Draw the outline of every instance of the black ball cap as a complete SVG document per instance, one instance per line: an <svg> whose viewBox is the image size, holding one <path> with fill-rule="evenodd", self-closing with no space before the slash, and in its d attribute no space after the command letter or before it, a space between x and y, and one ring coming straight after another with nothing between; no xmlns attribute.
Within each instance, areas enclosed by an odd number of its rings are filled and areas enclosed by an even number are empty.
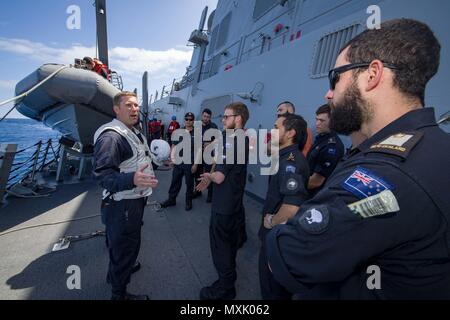
<svg viewBox="0 0 450 320"><path fill-rule="evenodd" d="M193 113L191 112L187 112L184 117L187 118L191 118L195 119L195 117Z"/></svg>

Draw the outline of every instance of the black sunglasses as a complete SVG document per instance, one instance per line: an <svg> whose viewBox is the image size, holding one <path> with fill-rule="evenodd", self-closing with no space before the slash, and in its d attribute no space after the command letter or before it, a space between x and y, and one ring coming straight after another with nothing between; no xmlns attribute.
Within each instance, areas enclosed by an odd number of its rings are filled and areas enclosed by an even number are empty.
<svg viewBox="0 0 450 320"><path fill-rule="evenodd" d="M336 85L337 83L340 79L340 74L344 73L351 70L359 68L367 68L372 63L352 63L354 64L350 64L346 65L330 70L328 76L331 90L335 90ZM396 70L401 69L397 66L392 64L386 63L383 62L384 66L384 67Z"/></svg>
<svg viewBox="0 0 450 320"><path fill-rule="evenodd" d="M185 118L185 121L194 121L194 119L192 118Z"/></svg>

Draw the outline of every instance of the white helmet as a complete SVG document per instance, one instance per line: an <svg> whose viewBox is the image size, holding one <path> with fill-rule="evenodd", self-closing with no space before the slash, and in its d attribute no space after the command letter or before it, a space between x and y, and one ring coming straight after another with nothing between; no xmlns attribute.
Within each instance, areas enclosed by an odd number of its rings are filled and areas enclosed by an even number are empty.
<svg viewBox="0 0 450 320"><path fill-rule="evenodd" d="M150 147L151 157L154 163L158 166L162 166L164 161L168 160L170 156L170 145L164 140L158 139L154 139L151 143Z"/></svg>

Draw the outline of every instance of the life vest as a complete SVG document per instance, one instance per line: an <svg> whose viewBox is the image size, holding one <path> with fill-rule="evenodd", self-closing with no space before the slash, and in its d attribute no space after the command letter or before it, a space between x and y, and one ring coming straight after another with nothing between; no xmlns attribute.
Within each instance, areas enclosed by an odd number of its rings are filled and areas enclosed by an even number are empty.
<svg viewBox="0 0 450 320"><path fill-rule="evenodd" d="M93 71L97 73L103 77L106 75L106 78L109 82L110 78L110 75L108 66L101 61L97 59L93 59L94 63L94 66Z"/></svg>
<svg viewBox="0 0 450 320"><path fill-rule="evenodd" d="M143 165L148 164L148 168L143 171L148 174L154 175L152 164L151 153L147 143L146 139L142 134L143 142L141 142L137 135L130 130L127 126L115 118L113 121L102 126L94 133L94 144L102 133L108 130L113 130L125 138L130 145L133 152L133 156L120 164L119 167L121 173L137 172ZM115 201L119 201L123 199L136 199L146 197L152 195L152 188L134 187L136 188L115 193L111 196ZM104 189L103 194L104 198L107 195L108 191Z"/></svg>
<svg viewBox="0 0 450 320"><path fill-rule="evenodd" d="M168 128L168 134L171 135L176 129L180 128L180 126L178 122L176 121L171 121Z"/></svg>

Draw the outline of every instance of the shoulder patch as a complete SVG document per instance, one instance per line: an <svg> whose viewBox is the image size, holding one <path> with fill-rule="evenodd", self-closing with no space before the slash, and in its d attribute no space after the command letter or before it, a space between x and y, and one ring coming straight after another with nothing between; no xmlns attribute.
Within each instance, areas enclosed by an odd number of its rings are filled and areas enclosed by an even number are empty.
<svg viewBox="0 0 450 320"><path fill-rule="evenodd" d="M296 167L291 165L288 165L287 167L286 165L285 172L295 173L296 171Z"/></svg>
<svg viewBox="0 0 450 320"><path fill-rule="evenodd" d="M400 209L396 198L394 194L390 190L386 190L378 194L370 197L348 205L348 208L354 213L365 219L384 215L390 213L398 212Z"/></svg>
<svg viewBox="0 0 450 320"><path fill-rule="evenodd" d="M327 206L321 205L312 208L308 210L302 215L298 219L298 223L301 229L310 234L320 234L326 231L328 227L330 221L330 217Z"/></svg>
<svg viewBox="0 0 450 320"><path fill-rule="evenodd" d="M341 183L341 186L346 190L355 195L357 198L362 199L370 197L380 193L386 190L395 190L395 187L384 179L378 176L367 169L362 167L358 167L350 176Z"/></svg>
<svg viewBox="0 0 450 320"><path fill-rule="evenodd" d="M388 138L373 145L365 152L367 153L374 152L392 154L406 159L411 151L418 143L422 138L424 133L416 131L417 132L402 133L398 133L389 137Z"/></svg>
<svg viewBox="0 0 450 320"><path fill-rule="evenodd" d="M337 151L335 147L329 147L328 150L328 154L332 155L336 155Z"/></svg>

